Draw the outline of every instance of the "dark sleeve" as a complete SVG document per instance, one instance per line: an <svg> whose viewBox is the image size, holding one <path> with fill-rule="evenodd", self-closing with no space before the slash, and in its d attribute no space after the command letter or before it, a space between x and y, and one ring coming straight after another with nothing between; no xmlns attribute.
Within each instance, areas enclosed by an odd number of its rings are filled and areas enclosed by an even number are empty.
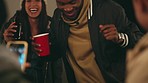
<svg viewBox="0 0 148 83"><path fill-rule="evenodd" d="M60 27L59 23L60 25L60 19L59 15L60 17L60 12L56 9L51 20L50 28L49 33L49 35L51 43L51 49L50 49L51 51L51 55L49 60L56 60L61 57L61 53L60 55L61 51L59 47L60 46L57 39L59 38L57 38L58 32L59 27L58 29L59 25Z"/></svg>
<svg viewBox="0 0 148 83"><path fill-rule="evenodd" d="M120 5L117 9L117 11L119 11L118 15L119 13L119 15L116 16L117 20L116 21L118 30L120 33L124 33L128 35L129 42L127 47L130 48L134 47L134 46L137 42L143 35L143 33L141 32L136 24L130 21L129 20L126 15L124 10Z"/></svg>

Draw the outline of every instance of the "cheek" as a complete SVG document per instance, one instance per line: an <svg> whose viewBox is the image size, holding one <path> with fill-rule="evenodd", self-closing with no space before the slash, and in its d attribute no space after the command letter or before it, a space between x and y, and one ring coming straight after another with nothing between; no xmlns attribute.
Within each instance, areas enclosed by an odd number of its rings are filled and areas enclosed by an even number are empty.
<svg viewBox="0 0 148 83"><path fill-rule="evenodd" d="M57 9L58 7L61 11L62 10L66 7L58 5L57 4Z"/></svg>
<svg viewBox="0 0 148 83"><path fill-rule="evenodd" d="M42 4L40 4L39 7L40 13L42 9Z"/></svg>
<svg viewBox="0 0 148 83"><path fill-rule="evenodd" d="M39 3L38 5L41 9L42 7L42 3Z"/></svg>
<svg viewBox="0 0 148 83"><path fill-rule="evenodd" d="M25 9L27 13L27 15L29 11L28 6L29 5L25 5Z"/></svg>

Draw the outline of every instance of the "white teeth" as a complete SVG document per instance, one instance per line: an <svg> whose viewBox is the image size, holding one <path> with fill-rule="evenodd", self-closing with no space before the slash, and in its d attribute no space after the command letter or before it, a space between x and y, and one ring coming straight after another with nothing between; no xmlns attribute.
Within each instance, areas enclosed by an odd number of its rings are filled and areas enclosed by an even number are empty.
<svg viewBox="0 0 148 83"><path fill-rule="evenodd" d="M32 11L36 11L38 9L29 9Z"/></svg>
<svg viewBox="0 0 148 83"><path fill-rule="evenodd" d="M30 10L32 13L37 12L37 9L35 7L34 9L30 9Z"/></svg>

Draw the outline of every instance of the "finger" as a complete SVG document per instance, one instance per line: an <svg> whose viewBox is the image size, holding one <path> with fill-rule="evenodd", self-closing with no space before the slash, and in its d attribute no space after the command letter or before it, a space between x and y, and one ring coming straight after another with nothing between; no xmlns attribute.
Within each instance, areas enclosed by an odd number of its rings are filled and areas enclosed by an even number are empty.
<svg viewBox="0 0 148 83"><path fill-rule="evenodd" d="M114 42L118 42L116 43L121 42L123 41L121 40L122 41L118 41L118 36L116 35L110 35L106 37L106 40L113 41Z"/></svg>
<svg viewBox="0 0 148 83"><path fill-rule="evenodd" d="M109 36L117 36L119 35L115 33L117 32L112 32L104 34L104 36L105 38Z"/></svg>
<svg viewBox="0 0 148 83"><path fill-rule="evenodd" d="M104 34L111 32L117 32L117 29L115 27L111 27L103 31Z"/></svg>
<svg viewBox="0 0 148 83"><path fill-rule="evenodd" d="M100 32L104 32L106 30L110 28L111 27L104 27L104 26L100 28Z"/></svg>
<svg viewBox="0 0 148 83"><path fill-rule="evenodd" d="M30 38L34 41L34 37Z"/></svg>
<svg viewBox="0 0 148 83"><path fill-rule="evenodd" d="M10 32L15 33L17 31L14 29L7 29L9 30L5 31L9 33Z"/></svg>
<svg viewBox="0 0 148 83"><path fill-rule="evenodd" d="M42 50L37 48L34 48L34 50L37 54L41 52L42 52Z"/></svg>
<svg viewBox="0 0 148 83"><path fill-rule="evenodd" d="M27 68L31 67L31 64L27 62L25 64L25 68Z"/></svg>
<svg viewBox="0 0 148 83"><path fill-rule="evenodd" d="M9 33L4 36L9 37L13 37L15 35L11 33Z"/></svg>
<svg viewBox="0 0 148 83"><path fill-rule="evenodd" d="M103 25L99 25L99 28L103 28Z"/></svg>
<svg viewBox="0 0 148 83"><path fill-rule="evenodd" d="M9 28L4 31L4 33L7 33L5 34L10 33L15 33L17 31L13 28L16 28L16 26L10 26Z"/></svg>
<svg viewBox="0 0 148 83"><path fill-rule="evenodd" d="M17 22L12 22L9 26L15 25L16 23Z"/></svg>
<svg viewBox="0 0 148 83"><path fill-rule="evenodd" d="M108 27L106 28L111 27L115 27L115 25L113 24L109 24L107 25L103 25L104 28Z"/></svg>
<svg viewBox="0 0 148 83"><path fill-rule="evenodd" d="M18 25L14 25L17 23L13 22L9 25L9 28L8 29L12 28L16 28L17 26Z"/></svg>
<svg viewBox="0 0 148 83"><path fill-rule="evenodd" d="M34 42L32 42L33 47L40 47L41 45Z"/></svg>
<svg viewBox="0 0 148 83"><path fill-rule="evenodd" d="M13 33L17 31L16 30L11 28L9 28L5 30L4 33L8 33L13 32Z"/></svg>
<svg viewBox="0 0 148 83"><path fill-rule="evenodd" d="M108 40L114 41L118 40L118 33L115 31L110 32L105 34L103 34L105 39Z"/></svg>
<svg viewBox="0 0 148 83"><path fill-rule="evenodd" d="M100 31L103 32L103 31L112 27L116 27L112 24L108 25L100 25L99 28L100 26Z"/></svg>
<svg viewBox="0 0 148 83"><path fill-rule="evenodd" d="M109 33L116 32L117 34L117 31L115 27L109 27L111 28L106 28L105 31L104 29L102 33L104 34L102 35Z"/></svg>
<svg viewBox="0 0 148 83"><path fill-rule="evenodd" d="M106 37L106 40L114 41L116 38L116 36L114 35L110 35Z"/></svg>

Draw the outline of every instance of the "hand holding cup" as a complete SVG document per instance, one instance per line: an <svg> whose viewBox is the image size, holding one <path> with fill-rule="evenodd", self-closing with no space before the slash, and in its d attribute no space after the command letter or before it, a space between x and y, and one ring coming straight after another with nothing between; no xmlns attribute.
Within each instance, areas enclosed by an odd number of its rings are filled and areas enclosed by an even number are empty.
<svg viewBox="0 0 148 83"><path fill-rule="evenodd" d="M33 36L34 43L33 41L32 46L33 44L34 48L39 56L49 56L50 54L50 43L48 34L50 33L44 33L42 34L41 34Z"/></svg>

